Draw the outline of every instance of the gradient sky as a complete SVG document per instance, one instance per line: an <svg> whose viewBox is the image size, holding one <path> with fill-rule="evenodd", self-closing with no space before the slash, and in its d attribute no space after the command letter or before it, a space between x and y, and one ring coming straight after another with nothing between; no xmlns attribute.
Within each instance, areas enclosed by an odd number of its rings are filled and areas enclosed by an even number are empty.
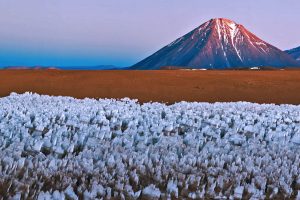
<svg viewBox="0 0 300 200"><path fill-rule="evenodd" d="M289 49L300 45L300 0L182 0L0 0L0 66L14 66L18 65L27 66L39 65L48 66L89 66L109 64L121 66L126 66L134 64L157 50L212 18L222 17L231 19L243 25L262 39L282 49Z"/></svg>

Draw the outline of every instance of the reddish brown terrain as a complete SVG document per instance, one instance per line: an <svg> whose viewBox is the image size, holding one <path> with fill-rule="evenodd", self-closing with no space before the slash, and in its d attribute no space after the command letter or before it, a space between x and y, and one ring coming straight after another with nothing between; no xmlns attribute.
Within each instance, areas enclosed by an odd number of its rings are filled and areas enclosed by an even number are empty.
<svg viewBox="0 0 300 200"><path fill-rule="evenodd" d="M166 70L156 71L73 71L51 70L0 70L0 96L8 96L12 92L23 93L27 91L35 92L41 94L71 96L78 98L92 97L93 98L121 98L125 97L136 98L141 102L155 101L172 103L182 101L218 102L241 101L245 101L262 103L293 104L300 104L300 70L236 71L231 70L221 71Z"/></svg>

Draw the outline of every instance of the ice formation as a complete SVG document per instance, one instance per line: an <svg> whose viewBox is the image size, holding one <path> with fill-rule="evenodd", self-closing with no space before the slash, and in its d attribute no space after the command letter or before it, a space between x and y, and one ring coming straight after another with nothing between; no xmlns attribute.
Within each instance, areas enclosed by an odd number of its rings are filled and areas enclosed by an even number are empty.
<svg viewBox="0 0 300 200"><path fill-rule="evenodd" d="M68 97L53 97L27 93L20 95L14 93L0 100L0 199L108 199L177 199L229 198L234 199L296 198L300 196L300 106L288 105L255 104L242 102L234 103L190 103L184 102L168 105L157 103L139 104L136 100L124 99L120 100L108 99L86 99L80 100Z"/></svg>

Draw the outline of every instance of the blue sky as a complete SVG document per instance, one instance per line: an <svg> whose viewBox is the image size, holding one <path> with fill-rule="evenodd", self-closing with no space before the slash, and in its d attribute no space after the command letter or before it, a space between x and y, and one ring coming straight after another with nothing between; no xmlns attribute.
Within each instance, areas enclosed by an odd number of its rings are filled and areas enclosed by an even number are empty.
<svg viewBox="0 0 300 200"><path fill-rule="evenodd" d="M300 28L299 24L300 14L299 10L300 6L300 0L253 0L249 1L233 0L191 0L187 1L181 0L107 0L28 0L24 1L16 0L0 0L0 66L31 66L35 65L52 66L90 66L112 64L120 66L127 66L135 63L198 26L212 18L222 17L231 19L243 25L261 38L281 49L289 49L300 45Z"/></svg>

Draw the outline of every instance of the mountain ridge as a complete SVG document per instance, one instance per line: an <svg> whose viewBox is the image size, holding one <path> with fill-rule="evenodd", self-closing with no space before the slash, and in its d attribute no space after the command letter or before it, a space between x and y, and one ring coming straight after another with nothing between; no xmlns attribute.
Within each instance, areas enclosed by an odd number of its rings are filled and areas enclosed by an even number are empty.
<svg viewBox="0 0 300 200"><path fill-rule="evenodd" d="M300 62L300 46L289 50L284 51L293 57L293 58Z"/></svg>

